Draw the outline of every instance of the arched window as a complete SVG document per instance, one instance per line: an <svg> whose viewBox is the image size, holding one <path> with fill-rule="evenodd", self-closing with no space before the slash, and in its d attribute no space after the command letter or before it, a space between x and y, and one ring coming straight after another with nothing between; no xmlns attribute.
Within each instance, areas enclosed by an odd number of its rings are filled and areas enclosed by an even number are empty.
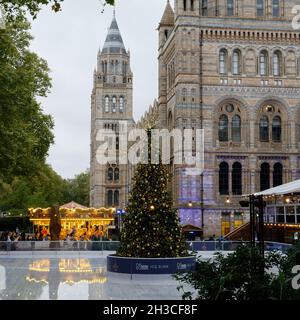
<svg viewBox="0 0 300 320"><path fill-rule="evenodd" d="M222 162L219 167L219 191L220 195L228 195L229 193L229 166L226 162Z"/></svg>
<svg viewBox="0 0 300 320"><path fill-rule="evenodd" d="M164 32L165 36L165 40L167 40L169 34L168 30L165 30Z"/></svg>
<svg viewBox="0 0 300 320"><path fill-rule="evenodd" d="M119 109L120 113L123 113L124 111L124 97L121 96L120 98L120 102Z"/></svg>
<svg viewBox="0 0 300 320"><path fill-rule="evenodd" d="M233 16L234 14L234 0L227 0L227 16Z"/></svg>
<svg viewBox="0 0 300 320"><path fill-rule="evenodd" d="M186 102L187 96L187 90L188 89L184 88L182 90L182 101L185 102Z"/></svg>
<svg viewBox="0 0 300 320"><path fill-rule="evenodd" d="M113 74L114 72L114 61L113 59L110 63L110 73Z"/></svg>
<svg viewBox="0 0 300 320"><path fill-rule="evenodd" d="M234 50L232 60L232 71L233 75L239 75L241 72L241 54L239 50Z"/></svg>
<svg viewBox="0 0 300 320"><path fill-rule="evenodd" d="M116 190L114 192L114 206L119 206L119 192L120 191Z"/></svg>
<svg viewBox="0 0 300 320"><path fill-rule="evenodd" d="M105 98L105 112L108 113L109 111L109 98L107 95Z"/></svg>
<svg viewBox="0 0 300 320"><path fill-rule="evenodd" d="M281 74L281 68L282 64L281 57L281 53L279 51L275 51L277 52L274 52L273 57L273 75L276 76L280 76Z"/></svg>
<svg viewBox="0 0 300 320"><path fill-rule="evenodd" d="M208 1L206 0L202 0L202 16L208 16Z"/></svg>
<svg viewBox="0 0 300 320"><path fill-rule="evenodd" d="M194 11L194 0L191 0L191 11Z"/></svg>
<svg viewBox="0 0 300 320"><path fill-rule="evenodd" d="M113 204L113 191L111 190L109 190L107 194L107 203L110 208Z"/></svg>
<svg viewBox="0 0 300 320"><path fill-rule="evenodd" d="M116 108L117 100L115 96L112 98L112 112L115 113L116 112Z"/></svg>
<svg viewBox="0 0 300 320"><path fill-rule="evenodd" d="M117 59L115 62L115 74L119 74L119 62Z"/></svg>
<svg viewBox="0 0 300 320"><path fill-rule="evenodd" d="M220 74L227 74L227 51L226 49L222 49L219 54L219 70Z"/></svg>
<svg viewBox="0 0 300 320"><path fill-rule="evenodd" d="M241 119L239 115L235 115L232 119L232 141L236 142L240 142L241 140Z"/></svg>
<svg viewBox="0 0 300 320"><path fill-rule="evenodd" d="M219 141L228 141L229 137L228 130L228 116L226 115L222 115L219 120Z"/></svg>
<svg viewBox="0 0 300 320"><path fill-rule="evenodd" d="M283 165L281 163L277 163L274 165L273 172L273 187L276 187L283 184Z"/></svg>
<svg viewBox="0 0 300 320"><path fill-rule="evenodd" d="M196 90L197 89L193 88L192 87L191 91L192 100L194 103L196 95Z"/></svg>
<svg viewBox="0 0 300 320"><path fill-rule="evenodd" d="M270 165L268 163L264 163L261 165L260 180L260 190L262 191L266 190L270 188Z"/></svg>
<svg viewBox="0 0 300 320"><path fill-rule="evenodd" d="M183 8L185 12L187 9L187 0L183 0Z"/></svg>
<svg viewBox="0 0 300 320"><path fill-rule="evenodd" d="M114 179L115 181L119 181L120 175L119 174L119 170L117 167L114 171Z"/></svg>
<svg viewBox="0 0 300 320"><path fill-rule="evenodd" d="M281 118L279 116L275 116L273 119L272 128L272 140L275 142L281 142L282 129L281 126Z"/></svg>
<svg viewBox="0 0 300 320"><path fill-rule="evenodd" d="M172 113L170 110L168 117L168 127L170 131L172 130L173 126L173 118ZM172 138L171 140L173 140Z"/></svg>
<svg viewBox="0 0 300 320"><path fill-rule="evenodd" d="M273 16L276 17L280 17L280 0L273 0L272 2L273 8L272 6Z"/></svg>
<svg viewBox="0 0 300 320"><path fill-rule="evenodd" d="M265 50L260 52L260 74L261 76L265 76L268 75L268 55L267 50L266 52Z"/></svg>
<svg viewBox="0 0 300 320"><path fill-rule="evenodd" d="M263 17L265 13L265 5L264 0L257 0L257 16L259 17Z"/></svg>
<svg viewBox="0 0 300 320"><path fill-rule="evenodd" d="M260 118L259 129L260 141L263 142L268 142L269 140L269 120L267 116L262 116L261 120Z"/></svg>
<svg viewBox="0 0 300 320"><path fill-rule="evenodd" d="M242 195L242 165L238 162L237 162L233 164L232 171L232 191L233 195Z"/></svg>
<svg viewBox="0 0 300 320"><path fill-rule="evenodd" d="M113 168L109 167L108 169L107 176L108 181L112 181L113 179Z"/></svg>

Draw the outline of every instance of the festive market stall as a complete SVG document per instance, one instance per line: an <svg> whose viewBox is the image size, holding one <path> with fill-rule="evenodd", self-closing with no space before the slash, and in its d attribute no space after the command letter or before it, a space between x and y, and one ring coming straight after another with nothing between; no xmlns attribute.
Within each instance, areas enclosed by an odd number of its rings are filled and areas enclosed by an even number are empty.
<svg viewBox="0 0 300 320"><path fill-rule="evenodd" d="M60 239L62 240L70 238L72 240L93 240L93 238L99 240L104 237L108 237L108 229L114 227L115 215L115 208L99 208L101 209L89 208L73 202L68 203L59 207L59 212L61 228ZM49 233L51 217L51 208L29 208L29 217L34 226L35 234L43 237L44 239Z"/></svg>
<svg viewBox="0 0 300 320"><path fill-rule="evenodd" d="M300 230L300 179L292 182L275 187L255 194L256 197L263 196L266 206L264 213L264 220L267 237L270 240L284 242L293 242L299 240Z"/></svg>

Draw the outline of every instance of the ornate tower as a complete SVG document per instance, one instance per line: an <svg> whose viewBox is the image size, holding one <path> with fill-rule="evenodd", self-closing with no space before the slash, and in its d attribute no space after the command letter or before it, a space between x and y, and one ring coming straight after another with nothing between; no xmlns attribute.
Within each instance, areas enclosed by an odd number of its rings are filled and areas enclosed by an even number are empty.
<svg viewBox="0 0 300 320"><path fill-rule="evenodd" d="M160 124L161 128L168 128L170 132L174 129L192 129L194 133L192 150L192 154L195 155L196 148L195 139L196 130L202 128L201 83L200 61L201 57L199 12L199 1L184 0L176 0L174 12L168 0L163 16L159 25L159 102ZM170 170L173 178L172 185L174 207L178 209L183 223L188 223L202 227L202 177L199 175L189 175L188 173L190 166L183 164L181 165L175 164L172 146L171 149Z"/></svg>
<svg viewBox="0 0 300 320"><path fill-rule="evenodd" d="M128 192L128 188L131 179L130 172L127 165L119 165L117 160L106 164L99 164L96 156L98 147L104 143L96 139L100 129L105 130L115 130L116 136L113 140L109 139L109 146L115 148L118 159L119 151L119 134L127 125L129 130L134 124L132 110L132 103L133 77L130 66L130 53L125 48L116 19L114 14L103 49L98 53L97 62L97 68L94 72L94 84L91 99L91 185L90 199L91 206L96 207L108 207L125 208L127 202Z"/></svg>

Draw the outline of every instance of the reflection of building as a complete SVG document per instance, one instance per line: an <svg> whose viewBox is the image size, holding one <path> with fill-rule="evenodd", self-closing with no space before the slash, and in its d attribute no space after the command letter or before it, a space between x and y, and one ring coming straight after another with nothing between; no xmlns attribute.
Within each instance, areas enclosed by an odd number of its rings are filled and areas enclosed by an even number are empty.
<svg viewBox="0 0 300 320"><path fill-rule="evenodd" d="M251 194L298 178L300 170L299 131L300 104L299 32L292 29L292 8L298 1L283 1L251 0L245 1L227 0L211 1L175 0L175 11L168 2L159 26L159 94L158 101L143 118L141 122L146 122L155 109L159 119L157 127L170 129L205 129L205 172L203 177L187 175L187 165L174 165L174 155L172 151L170 169L173 178L171 187L174 201L174 207L179 210L182 223L203 227L205 236L226 234L248 220L248 213L241 210L239 203L242 194ZM116 66L127 53L119 51L118 59L114 54L103 54L99 60L99 71L95 76L97 80L106 91L100 90L94 92L94 97L98 97L97 103L93 100L93 112L99 113L99 118L118 119L119 113L114 110L123 103L114 99L114 94L119 86ZM111 202L114 183L110 166L105 171L103 166L97 189L93 187L91 197L98 197L101 205ZM121 50L123 46L116 28L111 28L105 48L112 43L111 50ZM125 179L122 174L127 177L128 170L119 175L119 179ZM122 188L122 199L127 199L127 195ZM94 170L94 176L100 175L100 171ZM95 157L92 161L92 173L94 168ZM193 139L193 150L196 143Z"/></svg>
<svg viewBox="0 0 300 320"><path fill-rule="evenodd" d="M76 237L78 240L81 236L86 235L89 239L95 231L95 228L98 228L102 235L106 235L108 228L114 224L115 216L115 209L113 208L109 209L103 208L98 209L85 207L73 202L61 206L59 210L60 214L62 229L61 234L61 238L64 239L67 234L74 229L76 232ZM35 209L29 209L29 214L30 220L34 225L36 227L44 227L49 230L50 220L50 208L43 209L39 208Z"/></svg>

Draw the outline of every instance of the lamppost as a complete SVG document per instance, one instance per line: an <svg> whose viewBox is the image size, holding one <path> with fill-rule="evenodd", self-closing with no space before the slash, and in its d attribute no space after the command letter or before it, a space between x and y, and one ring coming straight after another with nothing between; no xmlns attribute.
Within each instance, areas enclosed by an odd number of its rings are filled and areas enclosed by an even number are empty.
<svg viewBox="0 0 300 320"><path fill-rule="evenodd" d="M240 205L243 207L249 207L250 215L250 242L253 247L257 246L256 245L256 241L258 240L258 242L261 254L264 255L264 209L266 205L266 203L264 200L262 195L258 196L251 194L249 197L249 201L240 201ZM258 209L258 212L256 212L256 209Z"/></svg>

